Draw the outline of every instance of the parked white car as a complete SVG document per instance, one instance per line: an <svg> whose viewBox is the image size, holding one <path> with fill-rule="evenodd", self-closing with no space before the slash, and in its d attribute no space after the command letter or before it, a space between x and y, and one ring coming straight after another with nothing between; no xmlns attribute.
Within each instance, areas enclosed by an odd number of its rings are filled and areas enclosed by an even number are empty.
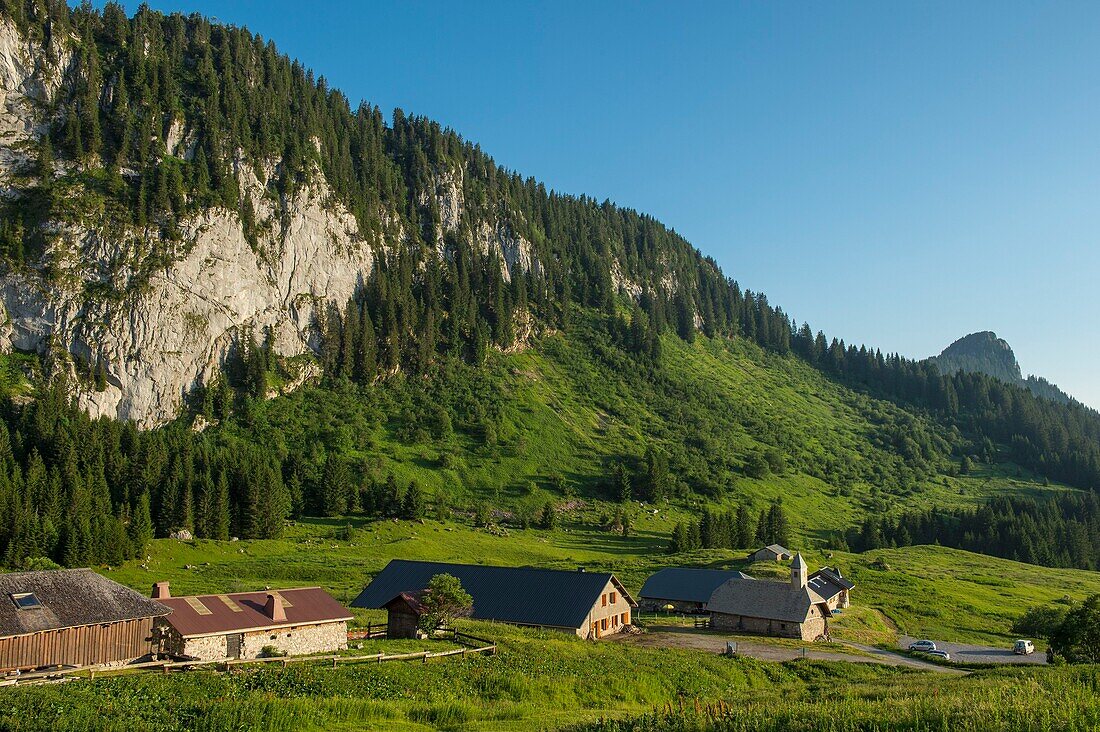
<svg viewBox="0 0 1100 732"><path fill-rule="evenodd" d="M948 661L952 659L949 652L941 650L934 650L926 653L930 656L938 657L943 660Z"/></svg>
<svg viewBox="0 0 1100 732"><path fill-rule="evenodd" d="M928 653L933 652L937 650L936 644L932 641L928 640L919 640L909 645L909 651L914 651Z"/></svg>
<svg viewBox="0 0 1100 732"><path fill-rule="evenodd" d="M1013 653L1019 655L1029 655L1035 652L1033 641L1029 640L1021 639L1015 642L1013 649Z"/></svg>

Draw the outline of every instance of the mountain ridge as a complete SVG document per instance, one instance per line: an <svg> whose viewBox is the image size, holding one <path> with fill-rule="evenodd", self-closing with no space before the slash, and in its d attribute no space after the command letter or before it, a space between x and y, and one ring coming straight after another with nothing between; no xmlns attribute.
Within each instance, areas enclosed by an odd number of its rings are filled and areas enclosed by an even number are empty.
<svg viewBox="0 0 1100 732"><path fill-rule="evenodd" d="M942 373L949 374L959 371L970 373L982 373L1011 384L1022 386L1038 396L1063 404L1076 403L1075 399L1044 378L1033 375L1023 377L1021 368L1010 345L991 331L978 331L958 339L943 350L938 356L931 357L925 360L935 365Z"/></svg>
<svg viewBox="0 0 1100 732"><path fill-rule="evenodd" d="M762 293L743 289L682 237L650 216L585 197L562 196L496 163L478 147L428 119L351 103L322 79L245 30L142 8L130 19L113 3L100 12L59 2L1 0L0 89L6 133L0 140L0 296L7 314L0 329L0 418L0 501L11 518L0 530L6 564L44 555L66 564L116 561L115 551L140 551L143 540L185 527L201 538L270 538L299 515L417 517L427 500L439 509L511 516L517 505L577 496L626 508L636 500L687 511L705 501L790 497L792 505L848 522L926 498L938 505L972 502L989 487L950 483L958 474L982 464L1004 491L1045 489L1047 480L1086 490L1100 486L1100 416L1075 404L1056 404L980 373L941 374L934 365L846 342L794 322ZM511 399L528 387L521 374L533 374L537 398ZM832 524L813 537L827 542L840 527ZM549 371L524 367L525 352Z"/></svg>

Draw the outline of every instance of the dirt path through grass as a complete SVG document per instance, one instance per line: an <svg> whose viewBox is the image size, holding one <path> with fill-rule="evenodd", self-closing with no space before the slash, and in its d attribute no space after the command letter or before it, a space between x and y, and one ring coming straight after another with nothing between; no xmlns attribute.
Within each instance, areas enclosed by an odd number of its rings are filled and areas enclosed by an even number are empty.
<svg viewBox="0 0 1100 732"><path fill-rule="evenodd" d="M612 637L613 642L627 643L646 648L672 648L694 650L718 654L725 652L727 640L737 642L737 654L764 660L781 662L804 658L826 661L839 661L857 663L873 663L916 668L938 673L958 675L964 672L911 658L865 645L845 642L828 644L820 646L785 639L755 638L674 626L650 626L649 632L634 635L620 634Z"/></svg>

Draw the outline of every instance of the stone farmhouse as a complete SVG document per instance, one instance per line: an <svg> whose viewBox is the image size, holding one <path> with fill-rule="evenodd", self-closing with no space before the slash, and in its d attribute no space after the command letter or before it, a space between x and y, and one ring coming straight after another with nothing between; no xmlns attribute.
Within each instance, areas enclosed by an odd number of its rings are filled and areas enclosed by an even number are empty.
<svg viewBox="0 0 1100 732"><path fill-rule="evenodd" d="M154 621L171 613L170 608L106 578L89 569L21 572L0 574L0 671L26 670L55 665L79 666L122 665L143 659L156 651L153 636Z"/></svg>
<svg viewBox="0 0 1100 732"><path fill-rule="evenodd" d="M854 583L843 577L839 570L831 567L824 567L809 575L808 586L812 590L825 599L831 610L844 609L850 607L850 592L855 587Z"/></svg>
<svg viewBox="0 0 1100 732"><path fill-rule="evenodd" d="M713 628L732 631L801 639L809 642L828 635L828 622L832 612L826 600L809 586L806 565L801 555L797 553L791 566L791 578L789 582L758 580L753 581L731 580L717 587L707 604Z"/></svg>
<svg viewBox="0 0 1100 732"><path fill-rule="evenodd" d="M162 653L200 660L249 659L264 656L265 650L288 655L303 655L347 649L347 622L352 619L351 613L323 590L316 587L266 591L181 597L171 597L167 581L154 585L154 599L172 609L171 615L157 619L156 629Z"/></svg>
<svg viewBox="0 0 1100 732"><path fill-rule="evenodd" d="M435 575L444 574L455 575L473 599L472 618L523 626L561 630L588 639L597 639L620 632L631 624L631 612L638 605L613 574L591 572L458 564L401 560L392 560L373 580L352 603L352 607L388 609L391 637L408 637L415 632L422 608L420 595Z"/></svg>
<svg viewBox="0 0 1100 732"><path fill-rule="evenodd" d="M640 606L651 611L670 610L687 613L700 613L705 611L707 603L715 590L727 581L736 580L754 581L752 577L740 571L669 567L662 569L650 576L644 584L639 595Z"/></svg>
<svg viewBox="0 0 1100 732"><path fill-rule="evenodd" d="M782 546L777 544L773 544L762 548L750 554L749 558L754 561L785 561L790 560L792 556L789 550Z"/></svg>

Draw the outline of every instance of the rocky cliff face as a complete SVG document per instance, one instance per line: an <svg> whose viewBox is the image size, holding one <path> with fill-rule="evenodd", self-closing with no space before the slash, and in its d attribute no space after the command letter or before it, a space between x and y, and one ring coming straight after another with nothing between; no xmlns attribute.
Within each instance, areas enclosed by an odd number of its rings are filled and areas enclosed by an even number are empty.
<svg viewBox="0 0 1100 732"><path fill-rule="evenodd" d="M1006 341L997 337L995 333L987 331L968 335L956 341L943 350L939 356L928 359L936 364L942 373L954 373L960 370L967 372L984 373L1010 383L1016 383L1022 380L1021 369L1011 348Z"/></svg>
<svg viewBox="0 0 1100 732"><path fill-rule="evenodd" d="M984 331L965 336L951 344L938 356L927 359L937 366L941 373L950 374L960 371L985 374L1006 382L1019 385L1030 390L1037 396L1061 403L1068 403L1073 399L1056 386L1041 377L1031 376L1023 378L1021 368L1010 345L991 331Z"/></svg>
<svg viewBox="0 0 1100 732"><path fill-rule="evenodd" d="M310 353L318 347L317 315L331 303L342 307L369 275L378 250L404 244L402 231L393 232L389 241L369 242L361 236L354 217L337 201L318 170L289 200L276 201L248 161L237 161L242 190L256 205L259 241L250 246L237 213L214 208L179 223L180 241L164 243L155 231L118 229L91 217L56 223L40 264L23 270L0 269L0 304L3 308L0 347L49 355L76 375L75 361L106 366L106 388L97 392L87 379L73 378L79 403L92 414L132 420L142 426L158 425L176 416L187 393L217 373L237 339L250 331L259 337L268 327L275 336L275 352L287 357ZM0 195L13 196L12 180L30 159L52 96L60 87L70 57L64 53L50 54L20 38L13 25L0 23ZM442 217L436 240L442 253L445 231L472 237L483 251L498 250L505 274L538 267L528 242L514 234L506 219L469 222L464 216L461 171L443 171L433 192ZM169 124L165 150L186 156L189 131ZM168 248L167 264L151 270L137 266L142 254ZM270 175L274 162L261 167Z"/></svg>

